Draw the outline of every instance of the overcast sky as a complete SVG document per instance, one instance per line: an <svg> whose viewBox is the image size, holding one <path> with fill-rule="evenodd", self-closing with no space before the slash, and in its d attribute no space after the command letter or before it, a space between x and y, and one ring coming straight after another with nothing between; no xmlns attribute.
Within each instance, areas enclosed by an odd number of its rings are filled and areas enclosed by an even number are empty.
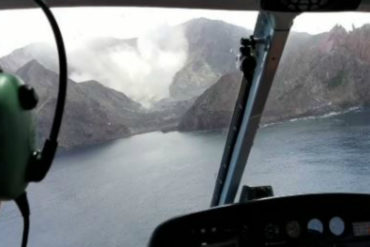
<svg viewBox="0 0 370 247"><path fill-rule="evenodd" d="M92 38L108 36L122 38L135 37L156 29L164 25L175 25L186 21L193 18L202 17L221 20L251 29L254 27L257 15L257 12L225 11L202 10L168 9L150 8L65 8L54 10L59 21L66 40L67 46L72 47ZM0 46L0 56L4 55L15 49L30 43L40 41L53 41L50 30L43 15L40 10L14 10L10 11L0 11L0 28L2 35ZM293 30L298 31L316 33L324 32L330 29L336 24L340 24L350 30L353 25L357 27L370 22L370 14L346 13L344 14L305 14L296 19Z"/></svg>

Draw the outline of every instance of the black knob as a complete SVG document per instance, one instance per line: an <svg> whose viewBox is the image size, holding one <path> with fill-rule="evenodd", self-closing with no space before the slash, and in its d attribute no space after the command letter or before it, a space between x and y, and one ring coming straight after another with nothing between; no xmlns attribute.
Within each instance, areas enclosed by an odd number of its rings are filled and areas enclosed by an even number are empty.
<svg viewBox="0 0 370 247"><path fill-rule="evenodd" d="M23 85L19 87L18 94L19 100L21 107L25 110L30 110L35 108L38 102L38 97L35 91L31 86L27 85Z"/></svg>

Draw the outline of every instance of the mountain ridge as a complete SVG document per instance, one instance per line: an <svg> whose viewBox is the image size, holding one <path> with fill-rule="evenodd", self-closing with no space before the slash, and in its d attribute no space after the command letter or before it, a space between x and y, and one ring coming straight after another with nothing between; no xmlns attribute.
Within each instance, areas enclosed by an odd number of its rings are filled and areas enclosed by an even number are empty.
<svg viewBox="0 0 370 247"><path fill-rule="evenodd" d="M124 93L107 87L104 80L84 80L78 83L73 80L69 80L70 85L65 127L63 127L61 139L62 146L67 149L106 141L152 131L168 131L175 130L188 131L226 128L230 121L240 83L241 75L236 66L236 56L241 36L248 36L250 31L240 27L220 21L214 21L201 18L183 23L173 29L182 28L189 43L189 54L183 67L177 71L169 88L170 96L154 103L151 109L147 109ZM370 24L349 31L337 25L327 32L316 35L304 33L293 33L289 36L287 45L280 63L262 119L262 124L284 121L294 118L318 115L334 111L340 111L351 107L370 103L370 87L367 78L370 78L370 49L367 44L370 39ZM44 66L45 61L37 61L33 58L17 70L16 74L35 87L40 96L40 104L36 110L39 117L38 122L39 128L38 133L39 139L43 139L49 129L56 99L58 75L51 69ZM126 40L103 38L90 43L89 46L110 50L122 46L137 49L138 39L134 38ZM19 48L13 55L0 58L0 64L4 63L13 69L32 57L30 54L43 47L39 44L31 46L31 51L22 52ZM17 56L24 56L21 60L17 60ZM106 71L96 71L100 73L106 73Z"/></svg>
<svg viewBox="0 0 370 247"><path fill-rule="evenodd" d="M185 35L189 43L187 60L181 70L176 73L170 88L170 93L171 97L181 99L187 99L199 96L203 92L217 81L222 75L237 71L237 58L239 51L240 41L241 37L247 37L251 34L250 30L219 20L211 20L204 18L197 18L181 24L185 31Z"/></svg>
<svg viewBox="0 0 370 247"><path fill-rule="evenodd" d="M124 124L120 118L111 118L113 114L109 115L111 109L106 106L100 104L98 100L91 97L82 97L87 91L74 81L69 80L68 85L68 92L64 118L61 129L60 140L60 144L63 149L69 149L80 146L93 144L131 135L129 128ZM26 82L34 87L39 97L39 103L36 109L37 134L39 141L43 140L47 136L53 119L56 100L57 95L58 77L56 73L45 68L35 60L31 60L15 73ZM109 94L112 91L105 91Z"/></svg>
<svg viewBox="0 0 370 247"><path fill-rule="evenodd" d="M270 92L262 117L261 124L285 121L294 118L321 115L331 112L338 112L355 107L370 104L370 48L367 44L370 39L370 24L365 26L349 31L340 26L335 26L328 32L316 35L309 35L293 33L289 38ZM206 110L202 108L202 102L196 101L179 124L179 129L185 131L209 129L214 129L214 122L226 123L219 128L226 128L230 120L234 101L238 95L226 91L228 84L233 82L220 79L215 83L220 90L206 91L198 99L205 99L210 97L229 98L229 115L220 116L221 120L216 118ZM210 102L209 108L215 108L214 103ZM201 123L209 123L207 126Z"/></svg>

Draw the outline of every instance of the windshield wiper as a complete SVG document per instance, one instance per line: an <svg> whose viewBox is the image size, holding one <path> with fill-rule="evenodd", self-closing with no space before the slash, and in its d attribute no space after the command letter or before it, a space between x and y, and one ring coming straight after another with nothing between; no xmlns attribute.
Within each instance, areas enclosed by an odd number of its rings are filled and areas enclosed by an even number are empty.
<svg viewBox="0 0 370 247"><path fill-rule="evenodd" d="M242 69L244 74L237 102L235 108L218 175L211 204L211 206L216 206L226 204L233 203L236 195L253 142L270 89L274 77L289 34L291 26L296 13L284 13L260 12L253 36L259 38L251 38L244 46L255 50L256 64L255 68L246 68ZM250 66L254 64L247 63Z"/></svg>

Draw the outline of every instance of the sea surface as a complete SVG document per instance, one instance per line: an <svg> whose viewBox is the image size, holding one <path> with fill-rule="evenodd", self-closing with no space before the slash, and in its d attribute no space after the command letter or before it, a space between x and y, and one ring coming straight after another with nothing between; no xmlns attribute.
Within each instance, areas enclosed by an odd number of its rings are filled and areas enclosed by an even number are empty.
<svg viewBox="0 0 370 247"><path fill-rule="evenodd" d="M156 225L169 218L194 211L205 209L209 206L226 138L226 132L220 132L166 133L156 132L132 137L59 155L45 181L39 184L31 184L28 191L32 210L30 240L29 247L109 247L113 246L136 247L146 246ZM243 184L255 185L272 185L276 196L309 193L332 192L347 192L370 193L370 111L366 109L358 109L342 114L331 114L322 117L298 120L268 126L259 130L243 178ZM3 204L0 210L0 246L19 247L22 230L22 220L13 203L9 202Z"/></svg>

